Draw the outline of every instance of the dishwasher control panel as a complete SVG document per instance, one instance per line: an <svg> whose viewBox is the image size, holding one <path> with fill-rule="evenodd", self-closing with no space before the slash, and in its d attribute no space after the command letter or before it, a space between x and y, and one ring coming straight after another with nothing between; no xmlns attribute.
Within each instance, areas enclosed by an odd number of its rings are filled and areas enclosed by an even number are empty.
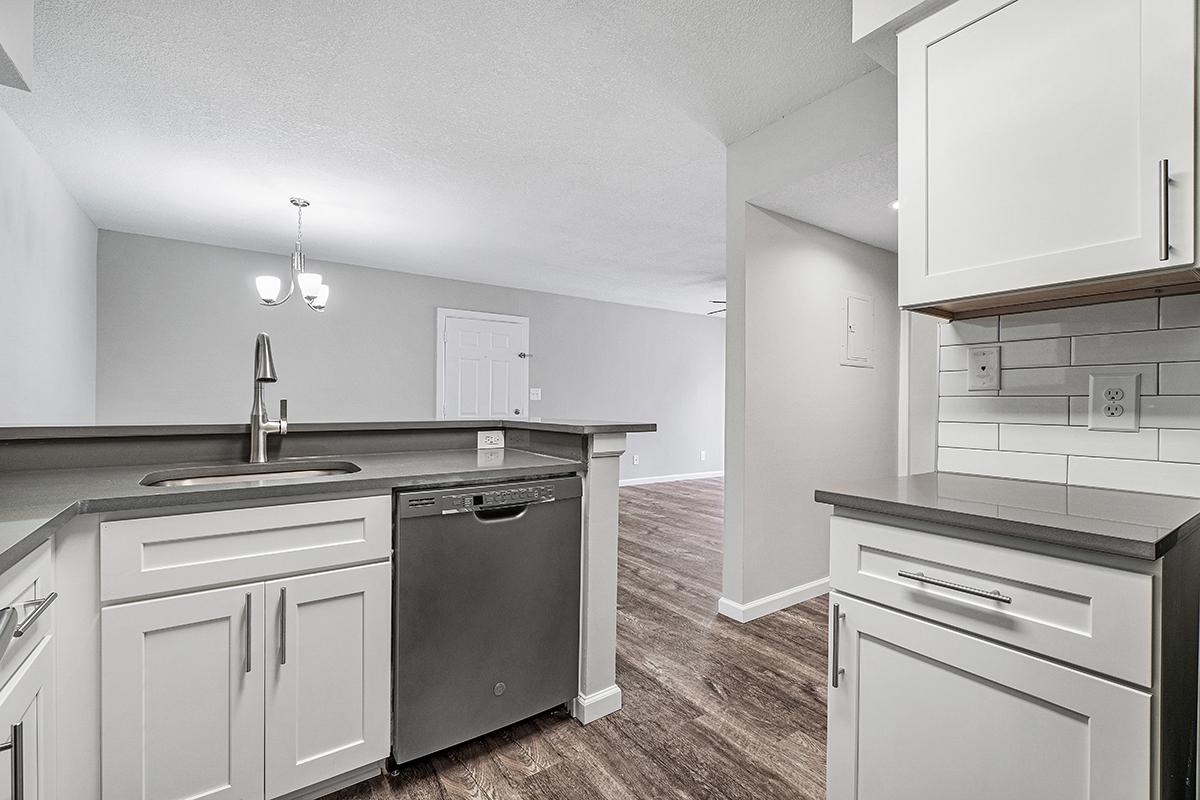
<svg viewBox="0 0 1200 800"><path fill-rule="evenodd" d="M397 511L400 518L479 511L496 508L544 503L581 496L581 486L578 478L566 478L497 485L397 493Z"/></svg>
<svg viewBox="0 0 1200 800"><path fill-rule="evenodd" d="M461 494L443 495L442 513L454 513L460 511L470 511L484 508L552 501L554 497L552 485L530 485L526 486L480 491Z"/></svg>

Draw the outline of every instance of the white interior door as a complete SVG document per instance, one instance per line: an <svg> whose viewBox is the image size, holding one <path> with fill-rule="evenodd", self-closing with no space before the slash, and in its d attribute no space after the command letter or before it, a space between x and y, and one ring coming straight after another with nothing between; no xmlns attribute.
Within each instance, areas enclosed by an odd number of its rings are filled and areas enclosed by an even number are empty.
<svg viewBox="0 0 1200 800"><path fill-rule="evenodd" d="M527 415L529 322L527 318L467 311L443 310L439 311L439 365L438 408L440 419L484 419L522 417Z"/></svg>

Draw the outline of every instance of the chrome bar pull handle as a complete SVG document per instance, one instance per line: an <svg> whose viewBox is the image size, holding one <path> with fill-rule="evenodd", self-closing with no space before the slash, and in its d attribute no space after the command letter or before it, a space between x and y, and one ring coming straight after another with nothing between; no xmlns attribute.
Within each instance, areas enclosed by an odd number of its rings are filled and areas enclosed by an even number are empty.
<svg viewBox="0 0 1200 800"><path fill-rule="evenodd" d="M252 670L252 592L246 592L244 604L245 624L245 653L244 672L249 674Z"/></svg>
<svg viewBox="0 0 1200 800"><path fill-rule="evenodd" d="M58 598L58 593L53 591L44 598L32 600L24 604L27 606L35 606L34 610L28 615L14 631L12 637L20 637L26 634L38 619L54 602Z"/></svg>
<svg viewBox="0 0 1200 800"><path fill-rule="evenodd" d="M1158 164L1159 192L1159 261L1166 261L1170 258L1169 227L1169 192L1170 180L1168 159L1161 159Z"/></svg>
<svg viewBox="0 0 1200 800"><path fill-rule="evenodd" d="M12 725L10 729L10 740L0 745L0 753L9 752L11 760L11 800L24 800L24 756L23 721Z"/></svg>
<svg viewBox="0 0 1200 800"><path fill-rule="evenodd" d="M992 590L986 590L927 576L920 572L913 572L901 570L897 573L899 577L915 581L922 584L926 584L943 588L969 595L999 602L1005 604L1011 604L1014 600L1010 597L1002 594L998 589Z"/></svg>
<svg viewBox="0 0 1200 800"><path fill-rule="evenodd" d="M831 642L829 658L831 676L830 680L831 688L835 689L839 688L841 676L845 673L845 669L840 667L840 624L846 615L840 611L840 604L834 602L831 607L830 622Z"/></svg>
<svg viewBox="0 0 1200 800"><path fill-rule="evenodd" d="M281 627L280 630L280 665L286 665L287 661L287 621L288 617L287 596L287 589L284 585L280 590Z"/></svg>

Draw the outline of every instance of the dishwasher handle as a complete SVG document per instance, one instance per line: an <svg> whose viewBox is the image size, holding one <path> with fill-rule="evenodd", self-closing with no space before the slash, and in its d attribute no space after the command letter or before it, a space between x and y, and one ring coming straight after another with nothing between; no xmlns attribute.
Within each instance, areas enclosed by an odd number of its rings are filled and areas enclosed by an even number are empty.
<svg viewBox="0 0 1200 800"><path fill-rule="evenodd" d="M529 503L517 505L478 509L472 512L476 519L485 524L493 524L517 520L524 516L530 505Z"/></svg>

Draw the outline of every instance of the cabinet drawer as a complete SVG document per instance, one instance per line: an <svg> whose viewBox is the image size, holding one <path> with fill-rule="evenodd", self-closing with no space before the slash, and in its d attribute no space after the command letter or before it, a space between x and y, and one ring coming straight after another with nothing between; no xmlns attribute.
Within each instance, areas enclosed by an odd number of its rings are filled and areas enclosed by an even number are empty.
<svg viewBox="0 0 1200 800"><path fill-rule="evenodd" d="M106 601L178 591L366 562L389 557L392 546L391 496L380 496L105 522L101 524L101 600Z"/></svg>
<svg viewBox="0 0 1200 800"><path fill-rule="evenodd" d="M13 607L18 625L25 621L37 608L33 601L47 598L53 590L53 567L51 543L47 541L0 577L0 608ZM4 684L24 661L52 631L53 607L48 607L30 626L22 636L11 638L0 660L0 685Z"/></svg>
<svg viewBox="0 0 1200 800"><path fill-rule="evenodd" d="M831 588L1149 688L1153 675L1154 576L843 517L831 519ZM996 597L979 596L970 592L999 593Z"/></svg>

